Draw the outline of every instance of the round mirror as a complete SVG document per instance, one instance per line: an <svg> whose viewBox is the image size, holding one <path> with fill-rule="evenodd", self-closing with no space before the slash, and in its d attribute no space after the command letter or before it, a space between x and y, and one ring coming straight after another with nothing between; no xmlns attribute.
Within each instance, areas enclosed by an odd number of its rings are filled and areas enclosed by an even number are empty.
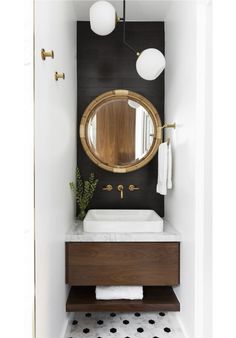
<svg viewBox="0 0 236 338"><path fill-rule="evenodd" d="M106 170L118 173L124 173L139 169L149 162L155 154L161 142L162 134L161 121L158 113L152 104L144 97L136 93L125 90L114 90L101 95L89 104L83 115L80 126L80 135L82 144L87 154L91 160L99 166Z"/></svg>

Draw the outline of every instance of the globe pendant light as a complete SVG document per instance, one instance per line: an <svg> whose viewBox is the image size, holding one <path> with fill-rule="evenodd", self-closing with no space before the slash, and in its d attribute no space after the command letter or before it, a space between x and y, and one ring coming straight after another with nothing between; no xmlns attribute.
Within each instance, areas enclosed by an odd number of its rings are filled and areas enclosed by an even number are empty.
<svg viewBox="0 0 236 338"><path fill-rule="evenodd" d="M103 35L102 36L110 34L115 28L117 21L123 21L123 43L131 50L136 54L137 58L136 65L136 69L139 76L145 80L151 81L156 79L162 72L165 68L166 62L163 54L159 50L154 48L150 48L146 49L140 53L134 49L131 45L127 43L126 38L126 31L125 27L126 21L126 2L127 1L123 0L123 18L118 20L115 9L109 2L100 0L96 2L91 6L90 11L90 24L92 31L99 35Z"/></svg>
<svg viewBox="0 0 236 338"><path fill-rule="evenodd" d="M166 64L165 59L163 55L159 50L153 48L149 48L145 50L138 56L138 58L136 62L136 69L139 75L144 79L149 81L154 80L161 74L164 69Z"/></svg>
<svg viewBox="0 0 236 338"><path fill-rule="evenodd" d="M93 4L90 8L90 26L93 32L99 35L104 36L109 34L115 29L116 23L116 13L115 9L109 2L105 1L98 1Z"/></svg>

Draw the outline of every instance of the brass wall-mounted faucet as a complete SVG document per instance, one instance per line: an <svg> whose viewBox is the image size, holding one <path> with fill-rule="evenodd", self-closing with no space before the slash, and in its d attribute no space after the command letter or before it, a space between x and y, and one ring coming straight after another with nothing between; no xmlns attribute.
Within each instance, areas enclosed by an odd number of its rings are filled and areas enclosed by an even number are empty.
<svg viewBox="0 0 236 338"><path fill-rule="evenodd" d="M121 184L117 186L117 189L120 193L120 198L123 199L124 197L124 185ZM113 190L113 186L110 184L108 184L102 188L102 190L106 191L110 191L109 192ZM140 190L140 188L132 184L130 185L129 185L128 189L130 190L128 191L134 192L132 191Z"/></svg>
<svg viewBox="0 0 236 338"><path fill-rule="evenodd" d="M117 186L117 189L120 193L120 198L123 199L124 197L124 186L120 184L120 185Z"/></svg>
<svg viewBox="0 0 236 338"><path fill-rule="evenodd" d="M112 191L113 189L112 185L110 184L106 185L106 186L101 189L107 191Z"/></svg>
<svg viewBox="0 0 236 338"><path fill-rule="evenodd" d="M140 188L132 184L130 185L129 186L129 191L133 192L134 191L141 189Z"/></svg>

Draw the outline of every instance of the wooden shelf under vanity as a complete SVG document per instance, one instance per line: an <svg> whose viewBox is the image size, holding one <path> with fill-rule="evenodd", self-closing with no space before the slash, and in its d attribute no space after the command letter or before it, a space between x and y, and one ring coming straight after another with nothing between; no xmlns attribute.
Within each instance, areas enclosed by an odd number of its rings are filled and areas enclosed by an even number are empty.
<svg viewBox="0 0 236 338"><path fill-rule="evenodd" d="M106 312L106 311L121 312L146 311L144 312L153 311L180 311L180 304L171 286L144 286L144 296L143 300L96 300L95 295L95 286L72 286L70 290L66 305L66 312L89 312L87 311L95 312Z"/></svg>

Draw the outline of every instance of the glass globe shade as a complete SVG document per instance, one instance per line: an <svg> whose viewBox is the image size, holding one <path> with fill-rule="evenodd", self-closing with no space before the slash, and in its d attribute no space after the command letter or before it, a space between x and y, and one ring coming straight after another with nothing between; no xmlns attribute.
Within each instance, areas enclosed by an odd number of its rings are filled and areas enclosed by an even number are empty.
<svg viewBox="0 0 236 338"><path fill-rule="evenodd" d="M109 2L105 1L96 1L90 8L90 26L93 32L99 35L104 36L110 34L114 29L116 25L116 13L115 9Z"/></svg>
<svg viewBox="0 0 236 338"><path fill-rule="evenodd" d="M143 51L138 58L136 62L136 69L138 73L143 79L148 80L154 80L161 74L164 69L166 64L164 56L159 50L152 48L150 48Z"/></svg>

